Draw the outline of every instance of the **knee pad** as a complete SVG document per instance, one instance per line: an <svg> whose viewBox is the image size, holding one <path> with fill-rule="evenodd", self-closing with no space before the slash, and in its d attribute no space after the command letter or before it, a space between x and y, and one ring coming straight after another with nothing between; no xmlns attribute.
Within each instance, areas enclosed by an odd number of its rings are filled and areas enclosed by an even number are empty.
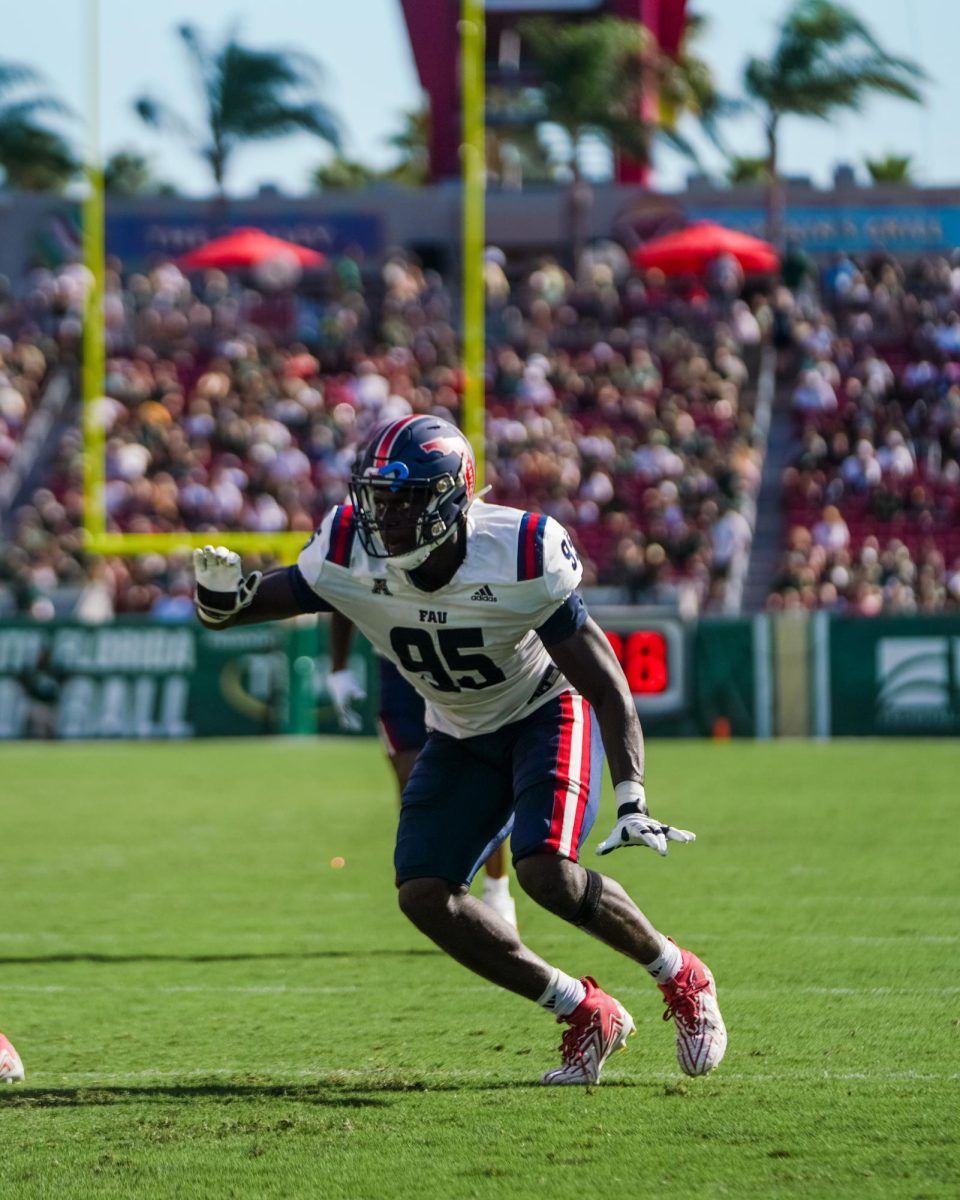
<svg viewBox="0 0 960 1200"><path fill-rule="evenodd" d="M595 916L599 908L603 889L603 875L585 867L587 878L586 888L577 910L570 919L571 923L577 926L585 926L590 923Z"/></svg>

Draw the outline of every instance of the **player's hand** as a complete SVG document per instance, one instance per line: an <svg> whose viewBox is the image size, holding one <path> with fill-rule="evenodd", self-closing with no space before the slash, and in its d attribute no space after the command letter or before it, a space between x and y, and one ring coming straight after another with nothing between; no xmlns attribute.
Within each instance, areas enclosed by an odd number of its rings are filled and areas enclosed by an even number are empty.
<svg viewBox="0 0 960 1200"><path fill-rule="evenodd" d="M354 709L354 704L361 703L366 699L366 692L359 679L351 669L343 669L329 674L327 678L327 688L337 715L337 720L341 729L352 732L358 732L362 729L363 721L361 714Z"/></svg>
<svg viewBox="0 0 960 1200"><path fill-rule="evenodd" d="M604 856L618 848L633 845L643 845L655 850L662 856L667 855L667 841L685 843L695 841L697 836L692 832L667 825L646 814L637 813L628 814L619 818L610 834L597 848L597 853Z"/></svg>
<svg viewBox="0 0 960 1200"><path fill-rule="evenodd" d="M197 584L195 596L195 604L201 616L210 623L222 623L250 604L254 597L262 579L262 572L254 571L244 579L239 555L222 546L218 547L208 545L193 552L193 560Z"/></svg>

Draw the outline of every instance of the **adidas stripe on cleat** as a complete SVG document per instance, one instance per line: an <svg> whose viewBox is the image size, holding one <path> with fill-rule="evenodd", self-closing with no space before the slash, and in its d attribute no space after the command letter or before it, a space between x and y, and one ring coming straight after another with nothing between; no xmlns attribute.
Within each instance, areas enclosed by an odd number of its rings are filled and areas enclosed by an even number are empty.
<svg viewBox="0 0 960 1200"><path fill-rule="evenodd" d="M570 1026L563 1035L560 1047L562 1059L560 1067L548 1071L540 1078L543 1085L590 1085L599 1082L604 1064L612 1053L626 1048L627 1039L635 1032L635 1025L631 1016L616 999L603 991L591 977L584 977L582 981L588 994L575 1011L566 1017L558 1018L558 1023L566 1023Z"/></svg>
<svg viewBox="0 0 960 1200"><path fill-rule="evenodd" d="M684 1073L691 1076L706 1075L723 1060L727 1044L727 1032L718 1006L715 982L712 973L700 959L689 951L681 948L681 968L673 979L664 984L659 984L666 1006L664 1020L674 1019L676 1029L676 1051L679 1064Z"/></svg>

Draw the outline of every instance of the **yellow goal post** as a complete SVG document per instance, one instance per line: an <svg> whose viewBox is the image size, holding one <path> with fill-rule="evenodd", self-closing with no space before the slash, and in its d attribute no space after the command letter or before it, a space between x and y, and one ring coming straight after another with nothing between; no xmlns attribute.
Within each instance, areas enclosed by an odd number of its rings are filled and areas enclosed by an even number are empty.
<svg viewBox="0 0 960 1200"><path fill-rule="evenodd" d="M241 554L270 554L287 563L294 561L308 535L302 532L181 531L148 533L109 532L106 517L105 347L104 307L105 253L105 202L100 126L100 0L87 0L87 103L88 107L87 188L82 210L83 256L91 281L86 302L83 335L82 399L83 471L83 528L85 549L93 554L131 556L153 553L167 555L210 544L225 543ZM462 0L459 28L461 50L463 371L464 375L463 427L477 455L477 481L484 480L484 298L483 263L485 180L484 121L484 66L485 16L483 0Z"/></svg>

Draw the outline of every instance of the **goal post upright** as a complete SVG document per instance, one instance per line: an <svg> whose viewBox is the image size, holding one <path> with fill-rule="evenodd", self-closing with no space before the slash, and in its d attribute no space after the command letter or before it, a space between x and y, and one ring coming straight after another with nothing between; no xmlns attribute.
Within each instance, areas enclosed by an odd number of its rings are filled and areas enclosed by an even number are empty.
<svg viewBox="0 0 960 1200"><path fill-rule="evenodd" d="M157 553L166 555L221 542L242 553L268 553L287 563L293 562L307 537L304 532L182 531L139 533L108 531L106 503L106 434L104 405L106 362L104 306L105 276L105 194L100 125L101 0L86 0L88 141L86 171L87 189L82 208L82 257L89 273L90 285L84 310L82 388L83 479L83 528L85 549L94 554L129 556ZM476 456L478 486L485 481L485 397L484 376L485 308L483 266L485 227L485 0L460 0L461 140L462 199L463 427Z"/></svg>
<svg viewBox="0 0 960 1200"><path fill-rule="evenodd" d="M104 392L105 368L104 279L105 275L104 182L100 140L100 0L87 0L87 85L88 127L86 175L87 188L82 209L82 243L84 264L88 272L89 284L85 304L82 342L83 358L81 377L83 444L83 524L86 548L99 553L98 543L106 532L105 487L105 436L101 398Z"/></svg>
<svg viewBox="0 0 960 1200"><path fill-rule="evenodd" d="M485 13L483 0L462 0L460 28L461 111L463 347L463 373L464 379L463 428L475 452L478 486L485 483L485 470L484 301L483 256L485 225Z"/></svg>

